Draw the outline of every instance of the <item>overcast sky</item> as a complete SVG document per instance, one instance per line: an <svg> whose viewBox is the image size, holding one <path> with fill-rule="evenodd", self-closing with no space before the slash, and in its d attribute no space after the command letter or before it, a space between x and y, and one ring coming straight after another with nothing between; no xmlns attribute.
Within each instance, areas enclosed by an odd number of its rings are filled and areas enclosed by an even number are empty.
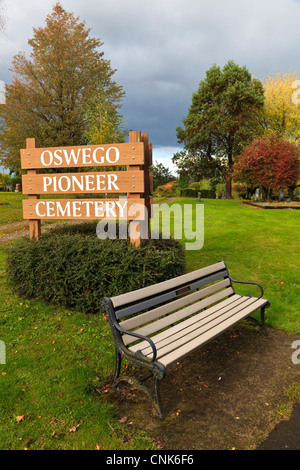
<svg viewBox="0 0 300 470"><path fill-rule="evenodd" d="M112 68L117 69L115 80L124 87L126 94L123 106L127 128L149 133L149 140L153 145L153 159L169 166L173 153L180 148L176 136L176 127L182 124L182 118L186 115L191 102L192 93L196 90L206 71L215 63L222 66L230 59L241 65L246 65L249 71L261 80L266 75L281 72L299 71L300 29L300 2L296 0L90 0L61 0L62 6L86 22L87 27L91 28L91 35L102 39L105 58L110 60ZM32 27L43 26L47 14L51 13L55 0L5 0L6 30L0 34L0 80L8 84L12 77L9 70L13 56L20 51L31 54L27 41L33 34Z"/></svg>

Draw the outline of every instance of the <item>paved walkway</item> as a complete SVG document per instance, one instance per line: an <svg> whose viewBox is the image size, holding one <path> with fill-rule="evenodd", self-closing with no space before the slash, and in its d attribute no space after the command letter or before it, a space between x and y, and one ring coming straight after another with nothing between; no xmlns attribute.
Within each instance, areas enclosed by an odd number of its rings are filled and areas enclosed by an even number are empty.
<svg viewBox="0 0 300 470"><path fill-rule="evenodd" d="M300 450L300 404L296 404L294 408L291 418L287 421L283 421L278 424L273 430L268 437L256 450Z"/></svg>

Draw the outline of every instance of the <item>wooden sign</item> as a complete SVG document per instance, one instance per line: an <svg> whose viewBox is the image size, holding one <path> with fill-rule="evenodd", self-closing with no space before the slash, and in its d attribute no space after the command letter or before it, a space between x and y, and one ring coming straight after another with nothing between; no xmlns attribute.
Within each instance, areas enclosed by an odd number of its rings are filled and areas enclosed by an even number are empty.
<svg viewBox="0 0 300 470"><path fill-rule="evenodd" d="M144 220L145 214L144 199L130 199L121 198L117 199L41 199L33 201L29 200L23 200L23 212L24 218L30 219L51 220L68 219L97 220L103 219L134 220L137 216Z"/></svg>
<svg viewBox="0 0 300 470"><path fill-rule="evenodd" d="M144 142L137 142L133 144L127 143L69 147L41 148L21 149L21 169L28 169L61 168L72 167L85 167L118 166L131 164L138 165L144 164Z"/></svg>
<svg viewBox="0 0 300 470"><path fill-rule="evenodd" d="M148 167L152 164L152 144L148 144L148 134L137 131L129 131L129 143L82 146L78 146L37 148L35 138L26 139L26 149L21 149L21 168L27 170L27 174L22 176L22 189L24 194L28 194L28 200L23 200L23 217L29 220L30 238L40 239L41 229L41 220L76 219L90 220L112 219L131 220L132 232L136 232L140 222L147 217L149 228L150 208L150 192L152 191L151 174ZM110 199L40 199L40 194L86 194L93 193L127 194L126 198ZM112 167L110 166L126 167L126 171L116 171L65 173L49 173L39 174L40 169L99 167ZM129 236L132 242L139 246L141 239Z"/></svg>
<svg viewBox="0 0 300 470"><path fill-rule="evenodd" d="M60 173L56 174L50 173L46 174L26 175L22 175L22 180L23 194L48 194L103 193L125 193L130 191L132 193L142 193L144 190L144 175L142 171L137 170L131 172L127 171L109 172L97 173L99 172L69 173Z"/></svg>

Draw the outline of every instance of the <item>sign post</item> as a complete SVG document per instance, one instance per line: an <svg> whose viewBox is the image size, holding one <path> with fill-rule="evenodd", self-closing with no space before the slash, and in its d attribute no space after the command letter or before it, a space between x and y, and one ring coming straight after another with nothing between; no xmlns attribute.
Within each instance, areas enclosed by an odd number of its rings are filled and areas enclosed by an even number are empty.
<svg viewBox="0 0 300 470"><path fill-rule="evenodd" d="M88 220L107 219L130 220L130 241L139 247L141 241L140 222L146 219L149 227L150 207L150 191L151 185L149 169L151 144L148 144L148 134L133 131L129 132L129 143L66 147L44 148L37 148L35 139L26 139L26 149L21 149L21 169L27 169L27 174L22 176L22 188L23 194L28 194L28 200L23 200L23 218L29 219L30 231L30 238L40 239L41 231L41 220L78 219ZM72 199L44 198L40 199L40 195L92 194L105 196L101 198ZM68 172L60 173L49 172L39 173L40 169L55 169L57 168L80 168L80 172L72 173ZM126 166L126 171L111 171L114 166ZM116 195L127 195L127 199L123 197L117 200ZM113 194L113 199L107 199L106 194ZM108 166L110 171L106 171Z"/></svg>
<svg viewBox="0 0 300 470"><path fill-rule="evenodd" d="M35 218L30 218L29 223L30 239L35 238L39 241L41 234L41 221ZM31 158L31 152L36 146L36 139L32 138L26 138L26 150L28 161L30 161L29 158ZM32 193L28 196L29 204L30 206L34 204L40 197L38 193ZM33 176L35 176L39 171L35 169L28 169L27 173L30 184Z"/></svg>

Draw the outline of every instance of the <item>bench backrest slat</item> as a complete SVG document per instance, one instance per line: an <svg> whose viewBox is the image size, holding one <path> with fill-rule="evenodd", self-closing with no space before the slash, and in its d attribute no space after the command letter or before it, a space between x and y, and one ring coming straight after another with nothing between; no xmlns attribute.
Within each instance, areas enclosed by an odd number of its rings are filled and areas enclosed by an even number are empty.
<svg viewBox="0 0 300 470"><path fill-rule="evenodd" d="M151 321L153 321L165 315L175 311L199 300L229 286L231 281L228 278L224 280L202 289L200 291L196 291L166 304L133 317L125 320L120 323L123 329L130 330L139 327ZM225 297L228 294L224 294Z"/></svg>
<svg viewBox="0 0 300 470"><path fill-rule="evenodd" d="M184 285L181 284L179 289L173 290L163 294L153 297L142 302L137 303L125 308L116 311L116 318L119 320L127 316L132 315L138 312L142 312L143 310L151 308L155 306L176 298L181 294L181 290L186 292L191 291L212 283L227 276L227 270L222 270L216 274L206 277L190 284Z"/></svg>
<svg viewBox="0 0 300 470"><path fill-rule="evenodd" d="M176 288L177 289L181 286L191 283L194 281L204 277L222 270L226 269L226 264L222 261L215 264L177 277L157 284L140 289L117 296L111 298L114 308L116 308L145 299L164 292L169 291Z"/></svg>

